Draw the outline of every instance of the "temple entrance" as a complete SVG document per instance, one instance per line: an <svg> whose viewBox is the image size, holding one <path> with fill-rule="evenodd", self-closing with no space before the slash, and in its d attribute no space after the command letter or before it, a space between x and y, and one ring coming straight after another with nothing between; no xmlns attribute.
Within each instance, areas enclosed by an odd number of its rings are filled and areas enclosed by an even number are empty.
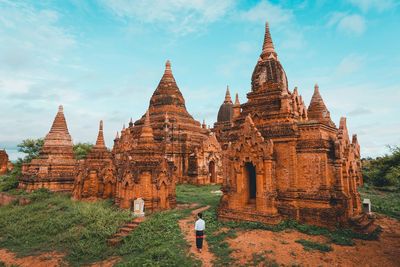
<svg viewBox="0 0 400 267"><path fill-rule="evenodd" d="M216 176L215 163L214 161L210 161L209 164L209 171L210 179L210 183L216 183Z"/></svg>
<svg viewBox="0 0 400 267"><path fill-rule="evenodd" d="M248 183L248 188L249 198L248 202L251 203L255 203L257 187L256 189L256 169L254 165L250 162L246 162L245 165L245 170Z"/></svg>

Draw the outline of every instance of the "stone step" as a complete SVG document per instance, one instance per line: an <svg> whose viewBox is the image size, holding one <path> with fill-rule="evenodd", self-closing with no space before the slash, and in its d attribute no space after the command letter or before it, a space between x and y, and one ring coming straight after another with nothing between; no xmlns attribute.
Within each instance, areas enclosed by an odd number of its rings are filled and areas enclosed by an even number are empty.
<svg viewBox="0 0 400 267"><path fill-rule="evenodd" d="M115 234L114 233L114 237L119 237L123 238L127 236L129 233L123 232L119 232Z"/></svg>
<svg viewBox="0 0 400 267"><path fill-rule="evenodd" d="M137 223L130 223L126 224L122 227L127 228L136 229L134 228L138 227L139 224Z"/></svg>
<svg viewBox="0 0 400 267"><path fill-rule="evenodd" d="M136 228L123 227L118 230L121 232L130 233L131 231L135 229Z"/></svg>
<svg viewBox="0 0 400 267"><path fill-rule="evenodd" d="M117 238L113 237L115 238L111 238L107 240L108 245L113 246L117 246L122 240L121 238Z"/></svg>

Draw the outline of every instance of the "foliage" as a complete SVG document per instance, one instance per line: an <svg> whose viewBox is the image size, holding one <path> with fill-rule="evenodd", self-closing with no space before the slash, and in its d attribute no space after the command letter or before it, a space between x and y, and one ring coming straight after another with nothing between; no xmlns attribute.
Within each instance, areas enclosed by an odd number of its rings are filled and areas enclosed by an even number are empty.
<svg viewBox="0 0 400 267"><path fill-rule="evenodd" d="M42 147L44 143L44 139L42 138L38 138L40 139L27 139L23 140L19 145L18 143L18 151L26 154L26 155L23 160L25 162L29 162L33 159L39 157L39 154Z"/></svg>
<svg viewBox="0 0 400 267"><path fill-rule="evenodd" d="M78 265L84 263L88 263L103 259L115 253L115 249L107 246L106 239L116 232L117 228L132 217L129 212L117 210L109 201L101 201L94 203L71 201L68 195L50 193L49 191L43 189L27 195L33 202L27 206L10 205L0 207L0 247L4 247L15 252L20 256L43 252L56 250L66 253L66 260L72 265Z"/></svg>
<svg viewBox="0 0 400 267"><path fill-rule="evenodd" d="M305 250L309 251L310 250L318 250L323 252L327 252L332 251L332 247L330 245L321 243L308 240L300 239L301 240L297 240L294 242L302 244L304 249Z"/></svg>
<svg viewBox="0 0 400 267"><path fill-rule="evenodd" d="M400 190L396 189L394 190L390 190L387 188L374 187L366 185L364 187L359 189L362 198L367 198L371 200L371 207L373 212L381 213L396 219L400 220ZM385 189L385 191L382 190Z"/></svg>
<svg viewBox="0 0 400 267"><path fill-rule="evenodd" d="M16 175L9 174L7 175L0 176L0 192L3 192L11 190L17 187L18 185L18 181L15 176Z"/></svg>
<svg viewBox="0 0 400 267"><path fill-rule="evenodd" d="M123 261L116 266L201 266L200 262L196 260L193 256L187 254L188 246L181 232L177 221L187 216L186 212L177 210L162 212L150 216L147 220L139 225L129 236L125 238L118 252L118 254L123 256Z"/></svg>
<svg viewBox="0 0 400 267"><path fill-rule="evenodd" d="M380 157L373 159L370 158L362 160L363 166L362 170L365 183L373 185L379 187L389 186L393 186L400 187L400 149L399 145L394 147L390 147L391 154Z"/></svg>
<svg viewBox="0 0 400 267"><path fill-rule="evenodd" d="M73 148L75 158L78 160L86 158L87 154L89 153L93 146L93 144L87 143L78 143L74 145Z"/></svg>

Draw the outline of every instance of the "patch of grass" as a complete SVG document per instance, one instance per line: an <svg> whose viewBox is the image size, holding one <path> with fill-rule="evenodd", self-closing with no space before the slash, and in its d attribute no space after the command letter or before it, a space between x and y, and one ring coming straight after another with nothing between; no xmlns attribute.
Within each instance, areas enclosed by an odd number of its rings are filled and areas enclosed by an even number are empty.
<svg viewBox="0 0 400 267"><path fill-rule="evenodd" d="M188 245L181 232L177 221L187 216L185 211L180 211L174 210L152 214L145 222L141 223L137 229L124 239L122 244L119 249L118 254L123 256L123 261L116 266L199 266L202 264L192 256L187 254Z"/></svg>
<svg viewBox="0 0 400 267"><path fill-rule="evenodd" d="M375 212L387 215L400 221L400 190L391 188L379 188L371 186L365 185L364 187L359 189L362 198L367 198L371 200L372 207L372 211Z"/></svg>
<svg viewBox="0 0 400 267"><path fill-rule="evenodd" d="M27 206L10 205L0 207L0 246L11 250L20 256L29 255L55 250L66 253L66 259L71 265L75 266L104 259L115 253L114 249L107 246L106 239L114 233L120 225L132 218L128 211L122 211L115 208L110 201L100 201L92 203L71 200L68 195L50 193L46 190L39 190L31 194L27 195L33 202Z"/></svg>
<svg viewBox="0 0 400 267"><path fill-rule="evenodd" d="M304 250L308 251L313 250L318 250L323 252L327 252L332 251L332 247L330 245L322 243L312 241L308 240L301 239L294 242L299 243L303 245Z"/></svg>
<svg viewBox="0 0 400 267"><path fill-rule="evenodd" d="M221 195L213 193L211 192L215 191L220 190L220 185L207 185L201 186L186 184L176 185L176 189L177 201L179 203L198 203L201 205L209 205L215 207L218 205Z"/></svg>

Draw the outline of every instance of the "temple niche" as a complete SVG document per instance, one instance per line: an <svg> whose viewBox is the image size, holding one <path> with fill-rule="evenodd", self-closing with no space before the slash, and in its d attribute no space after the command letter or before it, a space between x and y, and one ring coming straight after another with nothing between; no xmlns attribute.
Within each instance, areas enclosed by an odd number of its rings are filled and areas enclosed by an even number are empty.
<svg viewBox="0 0 400 267"><path fill-rule="evenodd" d="M8 155L5 150L0 150L0 175L8 174L7 173L7 172L12 170L13 169L13 165L9 160L9 159Z"/></svg>
<svg viewBox="0 0 400 267"><path fill-rule="evenodd" d="M330 114L320 94L317 84L308 109L297 89L289 90L286 74L279 60L272 41L267 23L262 51L252 75L251 90L247 95L247 102L240 105L239 114L222 126L219 120L214 130L224 150L223 155L224 176L223 195L218 211L220 219L231 220L260 221L266 223L277 223L282 220L290 218L301 222L324 226L333 227L339 224L346 225L355 220L360 221L361 214L360 198L357 188L362 182L360 156L360 149L355 134L350 141L346 125L346 119L342 117L338 129L331 119Z"/></svg>
<svg viewBox="0 0 400 267"><path fill-rule="evenodd" d="M72 140L68 130L62 106L59 106L58 112L55 118L49 133L45 137L43 146L39 154L39 158L33 160L29 163L22 165L22 175L20 178L19 187L28 191L35 190L41 188L46 188L52 191L71 191L73 187L75 176L75 171L76 161L74 157Z"/></svg>
<svg viewBox="0 0 400 267"><path fill-rule="evenodd" d="M72 194L73 198L78 199L99 199L114 198L116 193L116 170L112 155L105 145L103 131L103 122L100 121L98 136L95 144L85 159L80 160L77 165L77 172L75 175L75 179Z"/></svg>
<svg viewBox="0 0 400 267"><path fill-rule="evenodd" d="M147 110L144 122L141 128L141 132L138 141L132 144L132 149L121 152L116 155L117 178L116 189L115 202L120 208L133 209L134 199L143 198L145 205L145 211L155 211L173 208L176 206L176 199L175 186L176 180L173 162L167 159L154 138L149 112ZM119 146L120 138L115 139L114 149ZM121 138L124 138L124 131Z"/></svg>
<svg viewBox="0 0 400 267"><path fill-rule="evenodd" d="M189 157L189 168L188 172L189 178L189 182L193 184L203 185L206 184L222 184L223 180L222 174L223 175L221 147L214 133L211 133L207 139L203 143L202 147L199 149L195 148L193 152Z"/></svg>
<svg viewBox="0 0 400 267"><path fill-rule="evenodd" d="M169 161L173 162L175 169L176 183L182 183L205 184L209 181L222 182L221 176L222 172L221 151L218 151L218 144L213 148L209 147L210 140L213 139L211 132L205 125L193 119L186 109L184 98L177 85L171 69L171 63L167 60L164 73L156 89L151 97L148 110L155 143L157 144L158 148ZM123 153L131 150L140 142L139 138L145 121L145 114L142 118L133 123L131 119L128 127L122 129L121 134L117 136L113 151L117 159L121 157Z"/></svg>

